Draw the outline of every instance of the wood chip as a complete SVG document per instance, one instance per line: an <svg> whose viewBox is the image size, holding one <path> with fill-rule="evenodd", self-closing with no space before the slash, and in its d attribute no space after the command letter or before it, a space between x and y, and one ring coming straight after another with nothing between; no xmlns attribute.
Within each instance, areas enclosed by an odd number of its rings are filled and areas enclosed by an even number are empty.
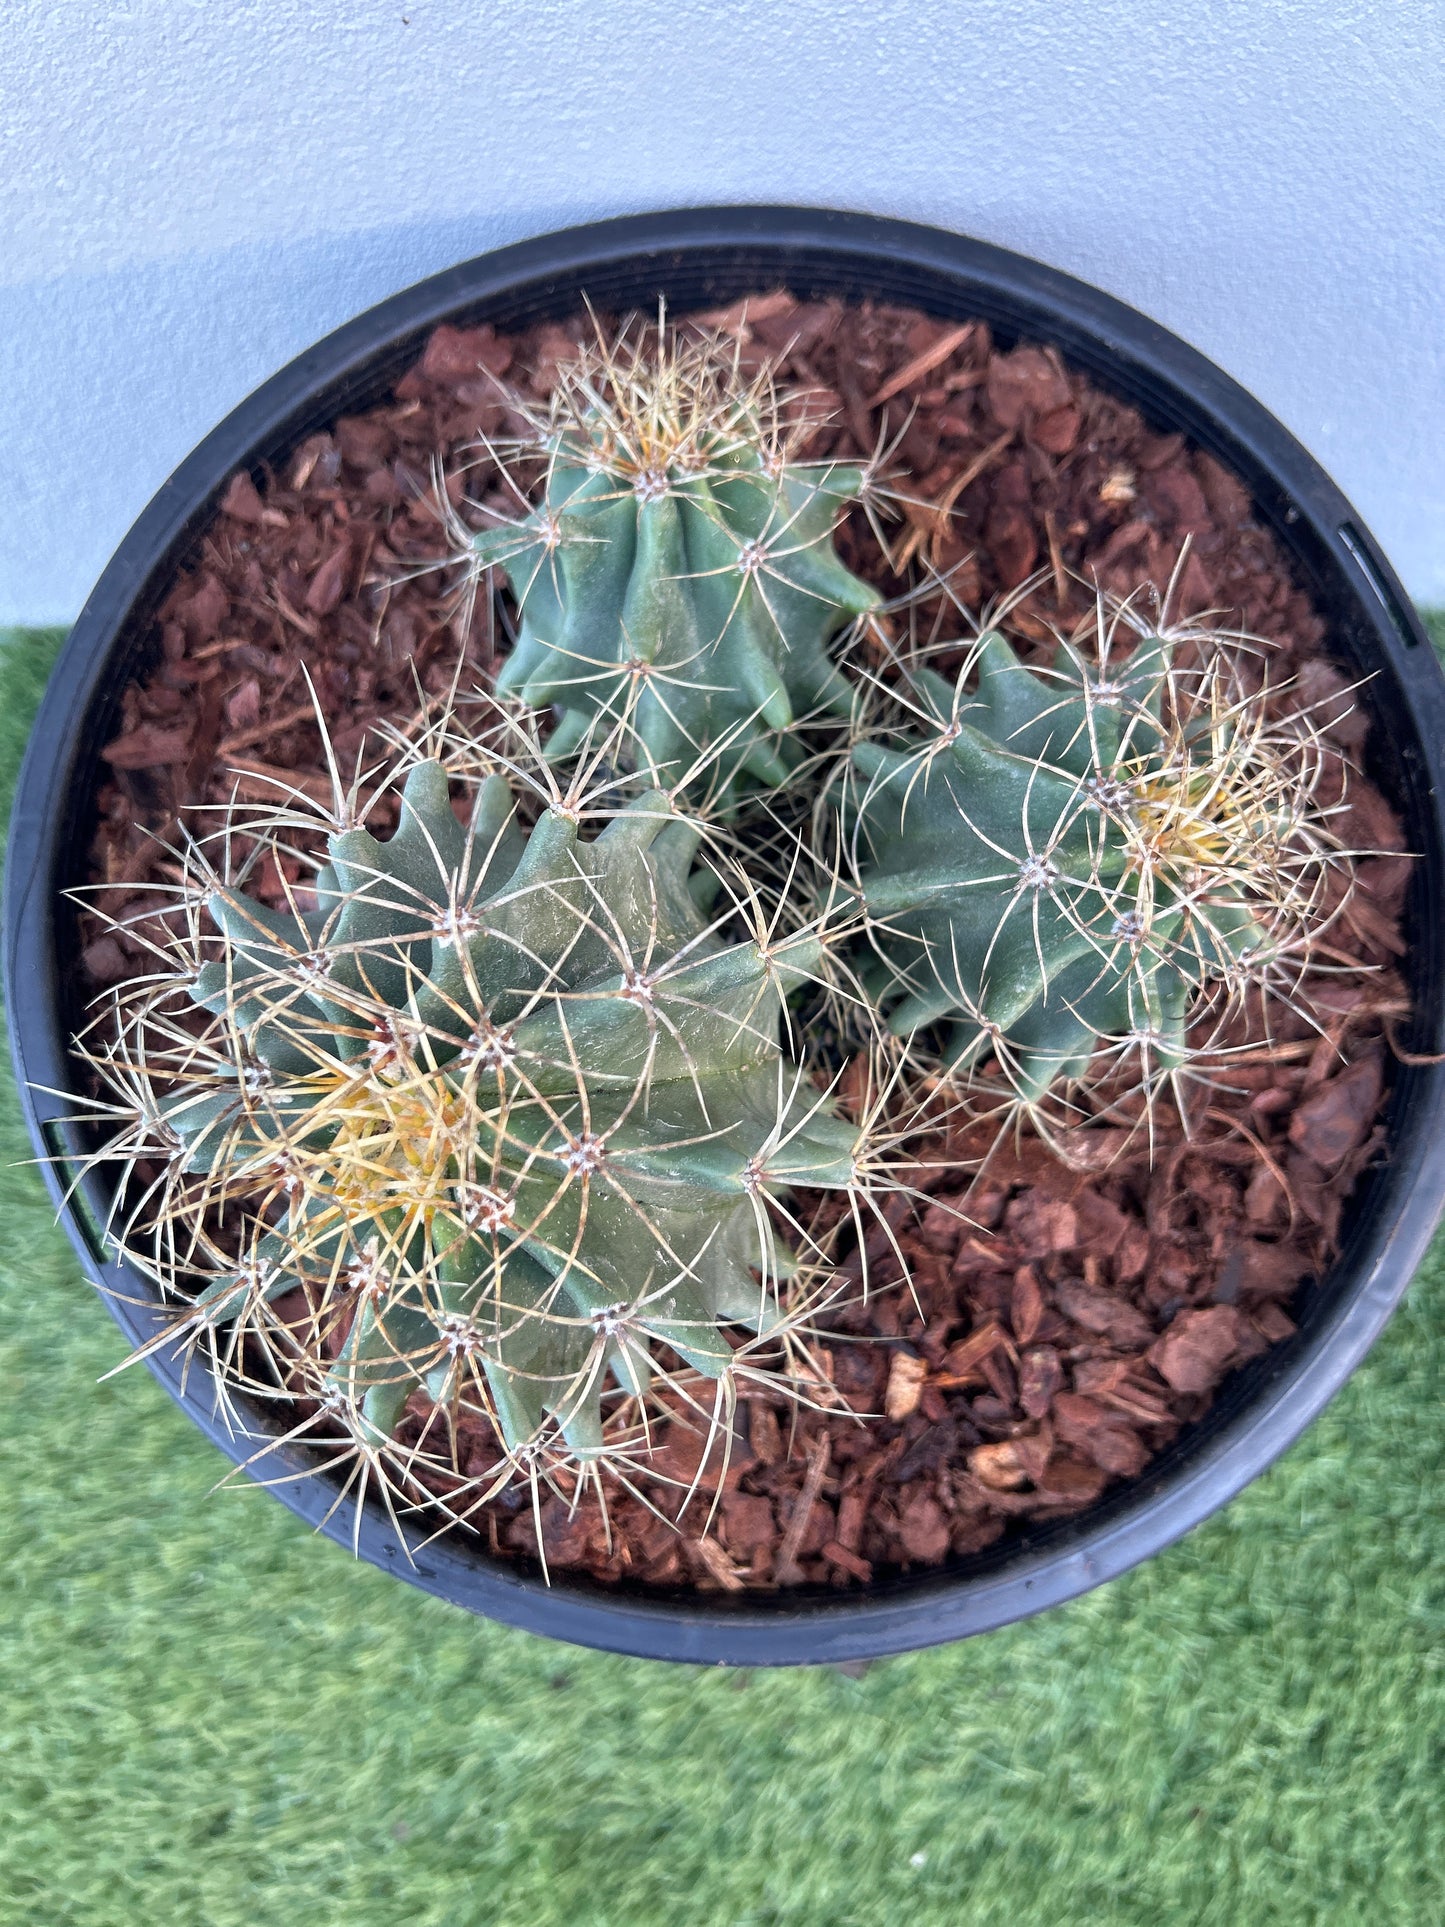
<svg viewBox="0 0 1445 1927"><path fill-rule="evenodd" d="M936 368L973 336L977 324L971 321L959 325L941 337L897 371L864 404L870 409L878 407L918 381Z"/></svg>
<svg viewBox="0 0 1445 1927"><path fill-rule="evenodd" d="M823 1546L821 1556L830 1563L848 1572L863 1583L871 1581L873 1568L870 1562L854 1551L834 1540Z"/></svg>
<svg viewBox="0 0 1445 1927"><path fill-rule="evenodd" d="M739 337L745 341L749 338L748 322L771 319L791 312L797 305L795 297L782 289L766 295L748 297L723 307L702 311L690 317L696 323L724 334Z"/></svg>
<svg viewBox="0 0 1445 1927"><path fill-rule="evenodd" d="M904 502L905 515L913 525L899 552L900 565L912 558L925 540L929 541L935 560L947 532L948 521L961 495L1013 440L1015 431L1011 428L1006 430L967 465L936 501L927 503Z"/></svg>
<svg viewBox="0 0 1445 1927"><path fill-rule="evenodd" d="M803 1575L796 1559L813 1510L817 1502L830 1457L830 1440L825 1432L816 1439L809 1451L804 1484L795 1502L774 1568L774 1576L780 1584L797 1584Z"/></svg>
<svg viewBox="0 0 1445 1927"><path fill-rule="evenodd" d="M316 718L316 707L308 700L268 720L260 721L253 726L222 738L217 747L217 757L232 757L237 752L304 722L314 722ZM329 799L330 787L328 782L327 793Z"/></svg>
<svg viewBox="0 0 1445 1927"><path fill-rule="evenodd" d="M690 1550L696 1554L713 1578L729 1592L743 1591L744 1582L721 1546L712 1537L704 1537L690 1542Z"/></svg>
<svg viewBox="0 0 1445 1927"><path fill-rule="evenodd" d="M306 609L317 616L331 614L340 603L344 592L345 579L350 559L350 544L344 542L325 558L316 570L306 593Z"/></svg>
<svg viewBox="0 0 1445 1927"><path fill-rule="evenodd" d="M1020 1267L1015 1273L1010 1296L1009 1320L1017 1343L1022 1346L1028 1345L1036 1335L1046 1308L1035 1268L1031 1264Z"/></svg>
<svg viewBox="0 0 1445 1927"><path fill-rule="evenodd" d="M896 1422L906 1419L918 1408L924 1382L928 1375L927 1361L902 1351L895 1351L891 1357L885 1397L885 1416Z"/></svg>
<svg viewBox="0 0 1445 1927"><path fill-rule="evenodd" d="M276 606L289 623L311 638L316 639L320 633L317 623L309 618L301 615L295 610L278 589L275 593Z"/></svg>
<svg viewBox="0 0 1445 1927"><path fill-rule="evenodd" d="M1330 1079L1300 1105L1289 1122L1289 1141L1327 1171L1335 1170L1366 1133L1379 1103L1382 1079L1378 1061L1371 1056L1357 1062Z"/></svg>
<svg viewBox="0 0 1445 1927"><path fill-rule="evenodd" d="M1240 1316L1233 1306L1221 1305L1181 1312L1149 1354L1161 1376L1177 1391L1198 1393L1210 1390L1217 1384L1239 1343Z"/></svg>
<svg viewBox="0 0 1445 1927"><path fill-rule="evenodd" d="M327 806L334 802L333 786L330 777L281 768L267 763L236 757L231 760L231 766L243 779L243 794L273 803L283 802L287 791L295 790Z"/></svg>
<svg viewBox="0 0 1445 1927"><path fill-rule="evenodd" d="M1062 1387L1064 1378L1063 1369L1058 1351L1052 1346L1039 1346L1024 1352L1020 1363L1019 1384L1020 1404L1026 1415L1032 1418L1042 1418L1048 1413L1054 1396Z"/></svg>
<svg viewBox="0 0 1445 1927"><path fill-rule="evenodd" d="M1142 1347L1153 1341L1154 1327L1150 1320L1126 1299L1114 1293L1092 1288L1081 1282L1064 1279L1054 1289L1054 1298L1062 1312L1085 1330L1106 1336L1117 1344Z"/></svg>
<svg viewBox="0 0 1445 1927"><path fill-rule="evenodd" d="M970 1451L967 1456L968 1469L984 1484L994 1489L1005 1490L1020 1488L1029 1482L1029 1473L1021 1461L1013 1441L1005 1440L997 1443L980 1446Z"/></svg>
<svg viewBox="0 0 1445 1927"><path fill-rule="evenodd" d="M193 745L190 725L174 728L164 728L148 721L113 740L101 751L102 758L117 770L137 770L158 766L173 766L187 763Z"/></svg>
<svg viewBox="0 0 1445 1927"><path fill-rule="evenodd" d="M780 1462L784 1455L779 1420L772 1407L758 1399L748 1405L748 1437L754 1453L761 1464L771 1466Z"/></svg>
<svg viewBox="0 0 1445 1927"><path fill-rule="evenodd" d="M1013 1354L1013 1345L999 1321L994 1320L950 1347L944 1357L941 1371L931 1380L940 1390L986 1382L979 1367L995 1351L1002 1348Z"/></svg>

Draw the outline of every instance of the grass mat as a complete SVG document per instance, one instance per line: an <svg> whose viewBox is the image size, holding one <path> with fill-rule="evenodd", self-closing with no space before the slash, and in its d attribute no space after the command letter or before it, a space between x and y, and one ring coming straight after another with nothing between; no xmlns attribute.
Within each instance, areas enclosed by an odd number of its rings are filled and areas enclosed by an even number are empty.
<svg viewBox="0 0 1445 1927"><path fill-rule="evenodd" d="M124 1343L54 1228L35 1173L9 1167L28 1153L8 1082L0 1106L0 1482L0 1922L36 1927L398 1927L883 1926L1277 1927L1358 1920L1416 1926L1445 1917L1445 1467L1445 1244L1438 1244L1385 1337L1341 1396L1279 1465L1185 1543L1082 1600L990 1637L878 1664L864 1676L706 1672L593 1655L472 1619L351 1560L257 1491L208 1493L223 1463L141 1369L97 1386ZM31 632L0 639L0 766L7 795L55 639Z"/></svg>

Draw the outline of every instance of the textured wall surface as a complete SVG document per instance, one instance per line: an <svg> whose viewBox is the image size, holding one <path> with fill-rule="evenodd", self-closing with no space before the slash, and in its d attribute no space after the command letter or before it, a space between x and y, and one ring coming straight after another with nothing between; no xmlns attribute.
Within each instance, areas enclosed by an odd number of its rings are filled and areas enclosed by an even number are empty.
<svg viewBox="0 0 1445 1927"><path fill-rule="evenodd" d="M326 329L419 276L497 244L604 214L707 201L812 201L936 223L1036 255L1129 300L1193 342L1258 395L1334 472L1419 599L1445 601L1445 201L1445 11L1437 0L1079 0L507 0L9 0L0 50L0 622L70 618L128 524L185 451L257 382Z"/></svg>

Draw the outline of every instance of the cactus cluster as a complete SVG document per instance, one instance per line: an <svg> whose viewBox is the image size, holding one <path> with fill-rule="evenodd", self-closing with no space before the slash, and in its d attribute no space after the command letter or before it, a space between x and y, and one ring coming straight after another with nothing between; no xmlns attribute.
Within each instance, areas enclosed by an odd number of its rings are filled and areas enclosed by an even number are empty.
<svg viewBox="0 0 1445 1927"><path fill-rule="evenodd" d="M503 1472L545 1461L577 1470L645 1450L653 1381L731 1386L749 1360L787 1357L807 1299L794 1268L828 1283L827 1254L786 1217L794 1189L847 1191L856 1213L893 1182L823 1091L815 1037L793 1034L803 985L862 986L850 1016L893 1061L893 1093L907 1095L910 1065L941 1054L959 1089L990 1059L1024 1107L1130 1058L1145 1089L1187 1062L1203 1009L1298 968L1339 895L1314 733L1219 636L1148 625L1115 606L1036 669L989 629L951 682L901 657L880 680L837 635L879 602L833 549L836 517L866 486L858 467L803 462L767 372L746 380L714 343L676 346L659 325L565 367L529 458L542 457L524 519L464 535L470 576L500 566L515 600L517 635L497 682L496 735L438 734L403 758L397 829L384 841L365 828L354 791L312 821L310 882L269 908L202 845L183 852L184 927L142 985L117 997L89 1054L123 1126L101 1154L159 1174L129 1188L117 1242L184 1304L181 1327L225 1368L342 1432L369 1462L406 1466L429 1436L442 1459L466 1414L491 1427ZM244 832L296 852L294 810ZM809 802L839 833L803 848ZM545 749L521 710L557 710ZM914 1117L899 1096L888 1129L905 1136Z"/></svg>
<svg viewBox="0 0 1445 1927"><path fill-rule="evenodd" d="M914 727L853 746L847 808L859 902L870 928L863 980L899 1038L944 1025L944 1058L963 1070L990 1055L1025 1104L1129 1055L1146 1089L1187 1063L1203 997L1219 1009L1304 961L1320 928L1326 876L1339 853L1317 796L1317 733L1303 714L1283 714L1223 638L1164 634L1130 623L1100 611L1091 655L1061 642L1049 668L1026 668L998 630L983 633L953 685L923 667L911 673Z"/></svg>
<svg viewBox="0 0 1445 1927"><path fill-rule="evenodd" d="M481 1411L513 1459L552 1444L579 1461L604 1452L604 1406L646 1398L661 1346L703 1378L724 1379L735 1363L724 1325L771 1335L786 1318L779 1287L795 1265L768 1208L794 1185L853 1186L858 1134L781 1053L782 999L815 962L817 938L727 940L697 906L701 830L655 790L636 795L584 840L585 808L564 796L523 829L511 786L500 772L481 780L464 828L442 762L423 758L406 775L396 833L382 842L360 825L332 832L309 906L269 908L192 857L192 880L219 935L201 935L197 917L112 1048L111 1081L146 1095L125 1155L164 1161L164 1195L135 1223L129 1245L167 1285L211 1274L187 1317L192 1336L248 1332L269 1351L276 1375L377 1448L394 1435L417 1388L439 1409ZM306 1289L305 1331L268 1309ZM188 998L210 1015L199 1034L177 1018Z"/></svg>
<svg viewBox="0 0 1445 1927"><path fill-rule="evenodd" d="M546 465L541 499L520 521L489 527L471 537L472 565L502 567L518 604L518 635L498 678L498 692L561 713L548 752L558 759L578 747L601 718L626 718L636 762L650 781L672 788L685 779L724 803L741 788L780 784L801 756L790 730L799 718L822 710L849 713L852 688L828 656L827 643L845 623L878 605L878 594L844 566L832 544L838 513L864 489L864 473L855 465L792 459L797 430L788 428L766 373L746 384L709 342L670 346L660 330L654 344L632 336L562 371L535 449Z"/></svg>

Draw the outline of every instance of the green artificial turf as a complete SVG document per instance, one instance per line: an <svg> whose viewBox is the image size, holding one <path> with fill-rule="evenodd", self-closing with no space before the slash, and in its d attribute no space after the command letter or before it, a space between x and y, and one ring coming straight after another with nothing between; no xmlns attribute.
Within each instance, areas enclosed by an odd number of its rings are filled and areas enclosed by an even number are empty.
<svg viewBox="0 0 1445 1927"><path fill-rule="evenodd" d="M1343 1394L1282 1462L1206 1526L1141 1570L1035 1621L951 1648L880 1663L864 1676L703 1672L584 1653L469 1618L351 1560L257 1491L208 1493L223 1463L141 1369L98 1385L124 1344L54 1229L34 1172L0 1169L0 1454L0 1921L34 1927L674 1927L947 1923L947 1927L1260 1927L1445 1921L1445 1245L1438 1245L1386 1335ZM26 633L0 641L0 764L8 791L52 641ZM27 1150L8 1086L0 1118L4 1163Z"/></svg>

